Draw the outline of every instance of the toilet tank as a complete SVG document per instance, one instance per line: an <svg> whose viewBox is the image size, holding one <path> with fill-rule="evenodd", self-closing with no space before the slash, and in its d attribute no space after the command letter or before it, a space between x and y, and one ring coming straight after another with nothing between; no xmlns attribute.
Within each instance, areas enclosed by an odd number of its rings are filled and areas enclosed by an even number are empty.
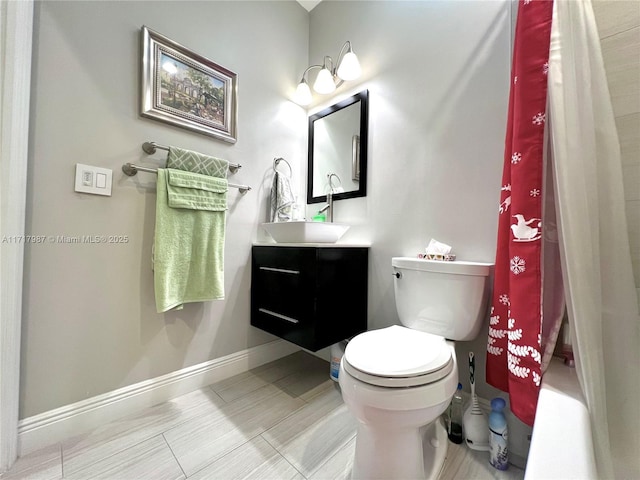
<svg viewBox="0 0 640 480"><path fill-rule="evenodd" d="M401 323L409 328L442 336L448 339L462 341L471 340L477 336L485 318L488 299L488 278L493 264L464 261L436 261L407 257L393 257L392 261L396 307Z"/></svg>

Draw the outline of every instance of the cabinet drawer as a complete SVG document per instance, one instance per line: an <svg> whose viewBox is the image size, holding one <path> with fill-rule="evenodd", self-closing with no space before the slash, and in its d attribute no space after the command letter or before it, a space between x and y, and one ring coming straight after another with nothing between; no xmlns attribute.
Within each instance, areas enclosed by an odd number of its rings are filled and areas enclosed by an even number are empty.
<svg viewBox="0 0 640 480"><path fill-rule="evenodd" d="M261 270L267 269L271 269L275 271L282 271L301 272L310 268L315 268L316 254L314 249L305 248L289 247L284 248L280 247L261 247L253 249L253 260L254 266Z"/></svg>
<svg viewBox="0 0 640 480"><path fill-rule="evenodd" d="M315 350L314 339L314 323L307 318L299 317L295 318L282 315L276 312L269 311L268 309L258 308L252 315L251 325L252 325L279 337L303 347L311 350Z"/></svg>
<svg viewBox="0 0 640 480"><path fill-rule="evenodd" d="M261 308L295 318L308 316L313 312L314 304L314 290L313 281L300 274L296 275L278 274L278 273L258 271L252 282L253 299L257 308Z"/></svg>

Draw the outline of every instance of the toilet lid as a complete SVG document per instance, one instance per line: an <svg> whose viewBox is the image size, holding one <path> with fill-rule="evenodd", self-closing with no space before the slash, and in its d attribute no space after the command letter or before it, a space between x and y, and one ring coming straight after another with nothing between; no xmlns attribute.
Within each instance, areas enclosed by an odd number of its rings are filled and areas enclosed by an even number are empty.
<svg viewBox="0 0 640 480"><path fill-rule="evenodd" d="M348 343L344 356L346 371L360 380L374 385L400 387L423 385L436 381L451 372L454 364L450 348L442 337L395 325L387 328L369 331L357 336Z"/></svg>

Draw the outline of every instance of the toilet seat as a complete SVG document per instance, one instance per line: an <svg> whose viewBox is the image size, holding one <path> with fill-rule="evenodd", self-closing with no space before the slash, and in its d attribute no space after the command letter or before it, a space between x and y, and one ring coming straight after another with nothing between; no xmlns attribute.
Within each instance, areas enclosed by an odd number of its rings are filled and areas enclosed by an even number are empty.
<svg viewBox="0 0 640 480"><path fill-rule="evenodd" d="M454 367L451 349L442 337L396 325L386 328L368 331L357 336L348 343L343 359L343 365L346 372L360 381L377 386L397 388L420 386L435 382L448 375Z"/></svg>

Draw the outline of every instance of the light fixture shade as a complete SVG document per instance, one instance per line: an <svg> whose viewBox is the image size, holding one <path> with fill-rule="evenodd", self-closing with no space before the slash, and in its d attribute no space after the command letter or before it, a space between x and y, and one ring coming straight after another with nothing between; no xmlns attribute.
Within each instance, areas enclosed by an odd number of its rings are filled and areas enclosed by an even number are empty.
<svg viewBox="0 0 640 480"><path fill-rule="evenodd" d="M336 88L331 72L325 67L318 74L313 87L315 91L321 94L328 94L333 92Z"/></svg>
<svg viewBox="0 0 640 480"><path fill-rule="evenodd" d="M360 76L361 72L361 68L358 60L356 55L352 51L348 51L344 56L337 70L337 75L343 80L347 81L354 80Z"/></svg>
<svg viewBox="0 0 640 480"><path fill-rule="evenodd" d="M294 96L294 100L297 104L302 105L309 105L312 101L312 95L309 87L306 81L303 79L298 85Z"/></svg>

